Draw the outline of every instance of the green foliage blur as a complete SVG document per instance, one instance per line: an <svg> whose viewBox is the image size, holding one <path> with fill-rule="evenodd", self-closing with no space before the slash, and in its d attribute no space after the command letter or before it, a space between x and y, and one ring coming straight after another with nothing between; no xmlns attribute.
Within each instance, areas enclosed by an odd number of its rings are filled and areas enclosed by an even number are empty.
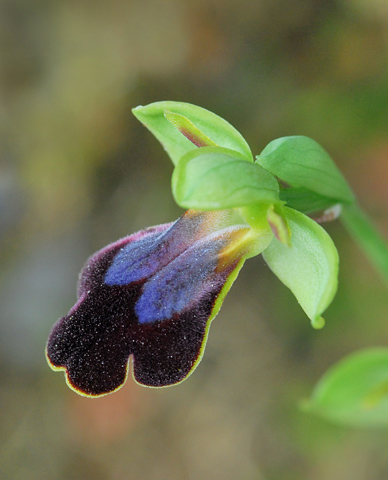
<svg viewBox="0 0 388 480"><path fill-rule="evenodd" d="M256 155L274 138L303 134L317 140L331 155L384 236L388 237L388 4L380 0L248 0L166 1L114 0L51 2L44 0L0 0L0 406L0 477L15 480L152 480L219 480L386 480L388 476L387 429L361 430L335 426L301 410L298 406L324 372L337 361L360 348L388 345L388 306L386 288L338 222L326 226L340 252L339 292L325 316L326 328L316 332L306 323L303 311L259 257L247 262L212 326L204 358L195 373L180 386L158 390L141 388L129 378L123 390L95 401L80 397L66 387L63 377L50 371L43 356L46 339L52 324L74 304L77 275L87 257L102 246L139 229L176 219L182 212L173 201L170 188L172 165L162 147L132 115L131 108L164 99L189 102L207 108L228 120L244 135Z"/></svg>

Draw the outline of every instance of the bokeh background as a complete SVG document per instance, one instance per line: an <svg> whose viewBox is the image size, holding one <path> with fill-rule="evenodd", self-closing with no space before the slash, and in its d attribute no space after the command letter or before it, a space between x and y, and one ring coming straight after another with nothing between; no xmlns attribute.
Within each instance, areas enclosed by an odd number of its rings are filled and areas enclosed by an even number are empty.
<svg viewBox="0 0 388 480"><path fill-rule="evenodd" d="M173 166L155 139L132 116L131 107L165 99L196 103L228 119L247 139L256 155L273 138L301 133L317 140L330 152L382 233L388 236L388 3L384 0L193 0L69 0L63 3L46 0L0 0L0 476L11 480L236 480L386 480L388 476L388 432L384 430L358 430L336 426L302 412L297 404L308 396L322 373L340 358L363 347L388 344L388 305L386 288L339 223L327 225L339 249L341 261L339 293L326 314L327 326L315 332L288 290L279 283L259 257L247 262L211 329L205 357L191 379L176 387L158 390L142 388L129 379L123 390L95 401L80 397L66 387L62 374L54 374L45 363L44 348L50 326L74 304L77 274L88 255L106 244L145 226L171 221L182 213L172 200L169 184Z"/></svg>

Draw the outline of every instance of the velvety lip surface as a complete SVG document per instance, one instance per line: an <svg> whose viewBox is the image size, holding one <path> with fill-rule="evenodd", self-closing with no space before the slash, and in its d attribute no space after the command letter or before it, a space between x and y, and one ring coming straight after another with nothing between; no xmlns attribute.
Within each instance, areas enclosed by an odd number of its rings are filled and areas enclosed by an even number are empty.
<svg viewBox="0 0 388 480"><path fill-rule="evenodd" d="M245 251L237 249L248 228L237 226L220 228L225 221L225 213L188 211L174 223L166 224L144 230L105 247L90 258L81 273L78 288L78 300L67 316L62 318L54 325L47 344L47 357L53 370L63 370L70 387L82 395L97 396L112 392L121 387L127 378L129 357L133 358L133 376L138 383L152 387L160 387L179 383L192 372L202 357L209 326L243 263Z"/></svg>

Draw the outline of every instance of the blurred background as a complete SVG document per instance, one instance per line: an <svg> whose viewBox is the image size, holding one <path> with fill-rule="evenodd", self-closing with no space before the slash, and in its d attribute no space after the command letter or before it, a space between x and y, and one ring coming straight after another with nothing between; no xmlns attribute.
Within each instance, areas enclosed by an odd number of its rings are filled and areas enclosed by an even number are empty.
<svg viewBox="0 0 388 480"><path fill-rule="evenodd" d="M0 478L16 480L236 480L386 480L388 476L388 432L384 430L360 430L338 427L302 412L297 403L309 396L316 381L331 364L362 347L388 344L388 294L379 278L338 222L326 226L339 249L341 261L339 293L326 314L326 328L315 332L290 292L272 275L260 257L248 261L213 324L204 359L190 379L177 387L157 390L138 387L130 377L124 388L113 395L93 400L80 397L66 387L62 374L54 374L47 366L43 350L51 325L74 304L77 275L86 258L101 246L144 227L174 220L183 212L174 204L170 189L171 163L158 142L132 116L131 107L160 100L179 100L200 105L226 118L246 137L256 155L275 137L297 134L309 135L323 145L332 155L382 233L388 236L388 3L384 0L195 0L85 0L54 2L47 0L0 0Z"/></svg>

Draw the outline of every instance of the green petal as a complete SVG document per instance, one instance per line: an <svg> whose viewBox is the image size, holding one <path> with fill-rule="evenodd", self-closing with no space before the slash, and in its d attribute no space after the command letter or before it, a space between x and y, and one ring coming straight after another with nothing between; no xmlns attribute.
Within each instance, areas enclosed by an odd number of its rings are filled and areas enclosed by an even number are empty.
<svg viewBox="0 0 388 480"><path fill-rule="evenodd" d="M208 137L200 130L186 117L182 115L165 110L164 113L165 118L182 134L193 144L197 147L214 146L218 145Z"/></svg>
<svg viewBox="0 0 388 480"><path fill-rule="evenodd" d="M325 324L321 315L331 302L336 292L338 279L338 253L330 237L322 227L305 215L290 208L284 207L283 211L291 231L291 248L287 247L278 240L274 238L267 249L263 253L264 258L271 269L278 277L293 293L315 328L320 328Z"/></svg>
<svg viewBox="0 0 388 480"><path fill-rule="evenodd" d="M339 362L326 372L314 389L311 399L304 403L303 407L308 411L315 413L334 422L354 426L388 426L388 348L374 348L361 351L347 357Z"/></svg>
<svg viewBox="0 0 388 480"><path fill-rule="evenodd" d="M334 202L354 202L354 196L346 181L327 152L316 141L304 136L291 136L277 139L269 143L259 156L256 157L256 161L263 167L288 184L293 187L301 187L333 200Z"/></svg>
<svg viewBox="0 0 388 480"><path fill-rule="evenodd" d="M283 213L283 206L279 205L276 209L274 205L272 205L268 208L267 215L267 220L273 233L278 240L287 247L291 247L291 231L288 224L286 216Z"/></svg>
<svg viewBox="0 0 388 480"><path fill-rule="evenodd" d="M236 129L225 120L210 111L191 104L171 101L162 101L143 106L138 106L132 110L133 114L150 130L161 143L175 165L185 153L197 148L195 141L199 137L202 141L207 138L211 140L212 144L231 149L241 153L248 160L253 161L252 153L246 141ZM205 144L200 142L200 146Z"/></svg>
<svg viewBox="0 0 388 480"><path fill-rule="evenodd" d="M204 147L187 153L179 162L174 171L172 181L173 194L177 204L185 208L191 208L201 210L211 210L233 208L258 203L280 203L278 192L278 183L273 176L258 165L250 162L239 152L219 147Z"/></svg>

